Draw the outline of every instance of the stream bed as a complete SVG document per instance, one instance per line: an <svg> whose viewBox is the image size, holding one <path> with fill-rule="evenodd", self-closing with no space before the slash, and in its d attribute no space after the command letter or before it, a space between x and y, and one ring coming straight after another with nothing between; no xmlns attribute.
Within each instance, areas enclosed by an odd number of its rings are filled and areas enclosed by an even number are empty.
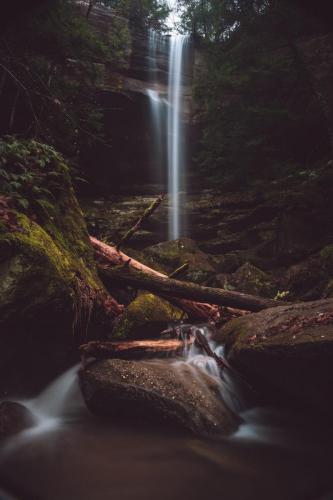
<svg viewBox="0 0 333 500"><path fill-rule="evenodd" d="M333 446L332 433L314 423L302 421L302 416L269 409L251 409L242 413L243 423L231 437L202 438L166 427L153 427L135 423L131 425L90 416L80 395L75 366L59 378L34 400L23 402L37 417L36 426L21 433L8 441L0 452L0 500L94 500L175 499L200 500L217 497L229 500L265 499L316 500L331 499Z"/></svg>

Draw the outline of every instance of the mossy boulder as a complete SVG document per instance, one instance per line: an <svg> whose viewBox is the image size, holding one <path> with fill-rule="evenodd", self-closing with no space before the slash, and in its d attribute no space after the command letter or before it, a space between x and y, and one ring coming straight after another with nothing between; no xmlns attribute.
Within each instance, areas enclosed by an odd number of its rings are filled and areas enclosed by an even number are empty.
<svg viewBox="0 0 333 500"><path fill-rule="evenodd" d="M22 178L17 191L10 196L6 191L6 183L0 186L4 194L0 196L0 349L1 356L0 390L8 391L12 373L21 390L28 379L21 375L29 370L29 381L34 380L34 360L38 360L50 376L54 376L55 364L60 368L65 363L71 362L69 352L88 335L102 326L110 329L112 314L106 312L107 294L98 276L86 226L71 183L69 170L61 156L32 141L21 148L15 143L14 153L10 146L6 155L0 158L6 161L7 170ZM26 165L26 170L34 173L26 179L19 169L20 161ZM40 198L37 204L34 197L35 187Z"/></svg>
<svg viewBox="0 0 333 500"><path fill-rule="evenodd" d="M247 262L230 275L220 275L222 279L220 285L224 289L233 290L241 292L270 298L274 298L277 292L277 285L273 276L265 272L248 262Z"/></svg>
<svg viewBox="0 0 333 500"><path fill-rule="evenodd" d="M165 329L169 323L179 321L185 317L184 312L166 300L150 293L141 293L126 309L124 313L115 321L112 338L121 339L133 339L157 337L163 329Z"/></svg>
<svg viewBox="0 0 333 500"><path fill-rule="evenodd" d="M262 394L266 402L305 408L310 412L333 415L333 405L331 395L332 390L333 362L333 299L324 300L287 305L266 310L229 321L216 335L216 341L226 342L226 352L229 362L246 377L247 381Z"/></svg>
<svg viewBox="0 0 333 500"><path fill-rule="evenodd" d="M75 328L75 318L74 309L80 307L79 286L85 284L96 291L101 288L97 277L92 270L85 265L83 258L79 258L75 251L71 252L68 247L63 246L38 224L23 214L16 213L17 223L20 229L15 231L0 231L0 250L1 254L0 271L0 323L3 328L30 323L36 325L42 323L46 326L57 318L58 328L71 324Z"/></svg>
<svg viewBox="0 0 333 500"><path fill-rule="evenodd" d="M188 269L182 274L181 278L198 283L203 283L215 273L215 268L210 257L200 250L195 242L188 238L184 238L176 240L163 242L145 249L145 253L153 258L157 264L163 267L165 272L169 274L184 264L188 262Z"/></svg>

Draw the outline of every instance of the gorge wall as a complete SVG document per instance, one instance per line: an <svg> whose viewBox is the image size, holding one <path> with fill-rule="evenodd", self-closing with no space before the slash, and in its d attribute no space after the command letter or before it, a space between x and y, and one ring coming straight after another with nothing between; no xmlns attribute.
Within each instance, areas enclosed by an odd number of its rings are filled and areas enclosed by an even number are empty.
<svg viewBox="0 0 333 500"><path fill-rule="evenodd" d="M157 167L153 153L153 138L152 119L149 98L147 92L148 88L155 88L157 84L159 92L167 98L169 55L169 37L165 35L163 43L159 44L156 56L157 75L158 85L152 78L149 51L149 33L130 27L126 19L117 17L113 11L102 6L96 6L89 16L90 22L96 29L105 33L112 44L112 30L115 24L121 22L127 26L129 36L126 58L121 68L102 61L98 62L98 78L96 88L96 98L103 112L104 120L103 124L105 140L111 147L99 143L92 148L82 149L82 160L87 176L97 190L108 193L131 190L131 186L138 184L160 184L160 186L151 188L154 192L165 191L167 183L167 166L163 175L156 176ZM193 53L191 53L185 69L185 119L187 127L192 125L192 81ZM87 2L77 4L82 15L86 12ZM163 141L168 142L165 134Z"/></svg>

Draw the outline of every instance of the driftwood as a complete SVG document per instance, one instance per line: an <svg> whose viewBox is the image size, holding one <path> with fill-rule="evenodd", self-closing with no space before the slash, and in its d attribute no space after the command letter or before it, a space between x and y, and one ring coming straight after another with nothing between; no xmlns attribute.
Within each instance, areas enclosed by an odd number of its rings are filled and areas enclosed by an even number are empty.
<svg viewBox="0 0 333 500"><path fill-rule="evenodd" d="M134 269L151 276L156 276L164 278L167 278L167 276L131 258L116 248L106 244L93 237L89 237L95 252L95 257L98 265L101 271L112 267L126 264L129 268ZM174 298L167 298L187 313L193 320L217 322L220 318L220 313L218 307L207 303L203 303L190 300Z"/></svg>
<svg viewBox="0 0 333 500"><path fill-rule="evenodd" d="M154 212L160 205L165 198L165 194L161 194L144 212L133 227L129 229L116 245L116 249L119 250L121 246L125 246L124 245L132 236L135 232L139 230L145 220L154 213Z"/></svg>
<svg viewBox="0 0 333 500"><path fill-rule="evenodd" d="M209 302L207 303L256 312L267 308L279 306L284 303L275 300L263 298L238 292L229 291L222 289L207 287L189 282L185 282L150 274L137 270L130 266L118 266L111 268L100 269L102 277L112 283L126 284L136 288L150 291L166 297L174 297L196 301Z"/></svg>
<svg viewBox="0 0 333 500"><path fill-rule="evenodd" d="M147 357L166 357L174 355L181 355L183 352L184 342L178 339L165 339L160 340L141 340L104 342L94 341L81 345L79 349L83 369L87 366L87 362L88 358L101 359L117 358L122 359L141 359ZM194 343L194 338L189 340L188 343Z"/></svg>

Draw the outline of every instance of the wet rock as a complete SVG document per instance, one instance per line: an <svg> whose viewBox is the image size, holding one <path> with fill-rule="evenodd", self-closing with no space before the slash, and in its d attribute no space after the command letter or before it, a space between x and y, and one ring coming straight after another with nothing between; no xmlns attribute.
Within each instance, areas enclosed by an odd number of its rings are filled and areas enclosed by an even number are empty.
<svg viewBox="0 0 333 500"><path fill-rule="evenodd" d="M333 245L327 245L319 252L302 261L290 266L281 281L281 289L288 291L290 299L314 300L330 296L330 281L333 271Z"/></svg>
<svg viewBox="0 0 333 500"><path fill-rule="evenodd" d="M200 434L222 433L228 434L237 428L238 420L224 404L220 397L218 384L215 380L199 370L184 363L180 363L176 366L167 362L129 361L114 359L96 363L80 373L80 382L83 395L87 405L91 412L99 416L129 419L138 422L153 424L170 424Z"/></svg>
<svg viewBox="0 0 333 500"><path fill-rule="evenodd" d="M216 255L212 256L215 267L221 273L232 273L236 271L244 262L244 258L237 252L232 253L228 253L224 255Z"/></svg>
<svg viewBox="0 0 333 500"><path fill-rule="evenodd" d="M9 437L26 429L34 425L34 418L31 412L23 405L19 403L6 401L0 403L0 440Z"/></svg>
<svg viewBox="0 0 333 500"><path fill-rule="evenodd" d="M269 274L256 267L248 262L247 262L238 268L236 272L228 276L223 278L223 283L221 283L222 287L230 290L234 290L246 293L265 297L274 298L277 292L277 286L273 277Z"/></svg>
<svg viewBox="0 0 333 500"><path fill-rule="evenodd" d="M135 339L156 337L161 331L167 327L170 322L179 321L185 317L183 311L174 306L170 302L150 293L142 293L128 306L123 314L115 321L115 325L112 334L112 338L127 339Z"/></svg>
<svg viewBox="0 0 333 500"><path fill-rule="evenodd" d="M300 259L301 259L318 250L324 245L327 240L328 229L327 222L323 217L323 212L317 207L310 204L307 206L294 206L285 211L279 222L277 230L277 243L276 250L280 263L291 264Z"/></svg>
<svg viewBox="0 0 333 500"><path fill-rule="evenodd" d="M246 230L261 223L273 220L279 213L280 208L278 206L262 205L252 210L239 215L231 219L226 223L226 227L230 230L235 231L241 231Z"/></svg>
<svg viewBox="0 0 333 500"><path fill-rule="evenodd" d="M333 299L288 305L270 309L236 319L225 325L217 335L217 341L226 341L226 348L229 361L246 377L247 381L260 391L269 402L306 407L308 411L315 411L324 414L333 413L332 388L333 364Z"/></svg>

